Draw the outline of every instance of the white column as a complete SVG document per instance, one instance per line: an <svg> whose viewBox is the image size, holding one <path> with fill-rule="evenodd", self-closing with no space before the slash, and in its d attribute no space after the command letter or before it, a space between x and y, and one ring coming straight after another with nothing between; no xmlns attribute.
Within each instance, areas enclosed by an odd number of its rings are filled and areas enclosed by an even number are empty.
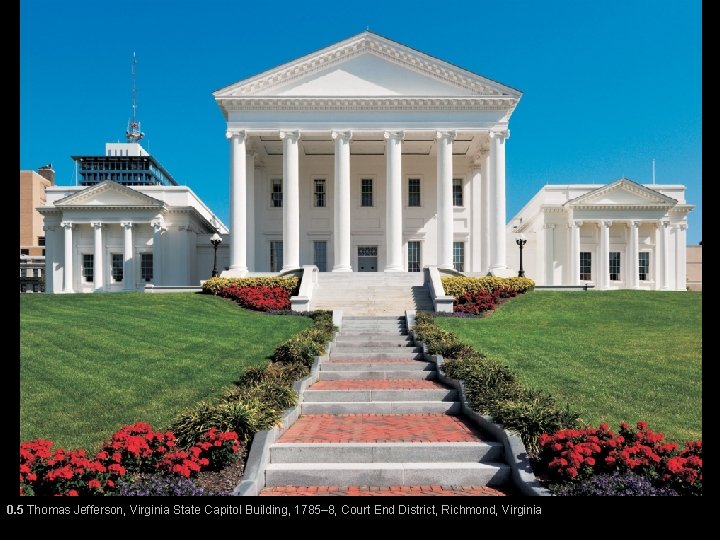
<svg viewBox="0 0 720 540"><path fill-rule="evenodd" d="M73 292L73 236L72 232L73 228L73 223L69 222L64 222L60 224L64 229L64 277L63 292Z"/></svg>
<svg viewBox="0 0 720 540"><path fill-rule="evenodd" d="M629 288L635 289L639 288L639 231L640 221L631 221L629 224L630 229L629 248L629 260L628 269L629 275L627 280Z"/></svg>
<svg viewBox="0 0 720 540"><path fill-rule="evenodd" d="M350 159L350 140L352 135L350 131L341 132L333 131L331 136L335 141L335 157L334 214L334 261L333 272L352 272L351 262L351 226Z"/></svg>
<svg viewBox="0 0 720 540"><path fill-rule="evenodd" d="M43 225L43 230L45 233L45 266L44 270L45 282L45 292L52 293L58 292L55 288L55 274L54 270L56 257L55 250L56 238L55 234L56 226Z"/></svg>
<svg viewBox="0 0 720 540"><path fill-rule="evenodd" d="M437 264L438 268L453 269L453 220L452 187L453 168L452 163L452 143L455 137L455 132L436 132L437 142Z"/></svg>
<svg viewBox="0 0 720 540"><path fill-rule="evenodd" d="M492 211L491 220L493 224L491 234L491 260L490 271L495 272L500 271L500 273L507 269L506 258L506 209L505 204L506 200L505 193L505 142L509 135L508 131L490 133L491 187Z"/></svg>
<svg viewBox="0 0 720 540"><path fill-rule="evenodd" d="M247 240L247 210L246 189L247 185L246 154L246 133L242 131L235 132L227 131L226 136L230 142L230 198L231 202L230 225L231 236L230 251L230 261L229 274L234 275L247 275L247 261L246 256Z"/></svg>
<svg viewBox="0 0 720 540"><path fill-rule="evenodd" d="M104 287L103 278L103 254L102 231L102 222L94 222L90 224L94 229L94 287L95 291L102 291Z"/></svg>
<svg viewBox="0 0 720 540"><path fill-rule="evenodd" d="M123 288L127 291L134 290L136 278L133 266L133 236L132 232L133 224L132 222L122 222L121 225L124 230L124 245L123 268Z"/></svg>
<svg viewBox="0 0 720 540"><path fill-rule="evenodd" d="M256 152L248 148L247 154L246 173L246 218L245 223L246 227L246 266L249 271L255 269L255 198L254 194L255 188L255 160L257 156Z"/></svg>
<svg viewBox="0 0 720 540"><path fill-rule="evenodd" d="M670 288L669 277L669 221L661 221L659 226L660 230L661 258L661 290L667 290Z"/></svg>
<svg viewBox="0 0 720 540"><path fill-rule="evenodd" d="M386 246L387 250L385 272L400 272L404 271L402 251L402 210L401 151L404 134L401 130L400 132L385 132L387 165L386 180Z"/></svg>
<svg viewBox="0 0 720 540"><path fill-rule="evenodd" d="M298 142L300 135L298 131L280 132L280 138L284 141L283 154L283 180L284 184L283 195L283 258L284 264L282 271L300 268L299 256L300 221L299 210L299 163Z"/></svg>
<svg viewBox="0 0 720 540"><path fill-rule="evenodd" d="M686 236L687 224L683 223L677 225L675 234L676 240L676 284L675 288L679 291L683 291L687 290L686 265L686 254L687 250L686 241Z"/></svg>
<svg viewBox="0 0 720 540"><path fill-rule="evenodd" d="M471 253L470 260L471 264L468 268L474 272L482 272L484 263L482 257L482 232L483 228L482 217L482 203L481 188L483 172L482 167L482 160L479 155L474 157L472 164L470 188L471 190L471 199L469 203L471 214L471 219L472 229L470 245ZM468 201L465 201L465 205L468 206Z"/></svg>
<svg viewBox="0 0 720 540"><path fill-rule="evenodd" d="M579 257L581 248L580 245L580 234L583 223L582 221L575 221L570 223L570 230L571 240L569 253L570 259L569 269L570 273L569 285L577 285L581 284L580 277L580 264Z"/></svg>
<svg viewBox="0 0 720 540"><path fill-rule="evenodd" d="M153 285L163 285L162 272L162 232L166 230L164 221L161 215L158 215L151 223L153 230Z"/></svg>
<svg viewBox="0 0 720 540"><path fill-rule="evenodd" d="M599 221L600 233L600 254L598 284L600 289L608 289L610 285L609 272L609 229L612 223L609 221Z"/></svg>
<svg viewBox="0 0 720 540"><path fill-rule="evenodd" d="M482 167L481 188L481 221L482 225L481 240L481 266L477 271L484 272L488 272L491 264L491 253L492 223L490 218L491 214L490 164L490 155L489 150L481 152Z"/></svg>
<svg viewBox="0 0 720 540"><path fill-rule="evenodd" d="M555 271L555 239L554 237L556 224L545 224L545 285L554 285Z"/></svg>

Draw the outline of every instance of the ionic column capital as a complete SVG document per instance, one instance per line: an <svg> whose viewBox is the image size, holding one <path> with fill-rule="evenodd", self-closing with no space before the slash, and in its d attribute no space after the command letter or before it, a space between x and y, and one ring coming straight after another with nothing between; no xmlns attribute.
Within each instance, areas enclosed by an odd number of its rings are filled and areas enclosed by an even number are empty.
<svg viewBox="0 0 720 540"><path fill-rule="evenodd" d="M92 227L97 230L100 229L102 229L103 223L101 222L91 222L91 227Z"/></svg>
<svg viewBox="0 0 720 540"><path fill-rule="evenodd" d="M63 221L65 222L61 222L61 227L67 230L68 229L72 230L74 224L72 223L74 222L67 221Z"/></svg>
<svg viewBox="0 0 720 540"><path fill-rule="evenodd" d="M151 225L153 228L154 233L158 233L167 230L164 220L161 216L155 218L155 219L151 221Z"/></svg>
<svg viewBox="0 0 720 540"><path fill-rule="evenodd" d="M445 138L450 139L448 140L452 141L455 139L457 134L456 131L437 131L436 134L436 138L439 140Z"/></svg>
<svg viewBox="0 0 720 540"><path fill-rule="evenodd" d="M490 131L488 136L492 139L498 139L500 143L502 143L507 139L510 137L510 133L509 128L508 130L496 131Z"/></svg>
<svg viewBox="0 0 720 540"><path fill-rule="evenodd" d="M678 230L683 231L687 230L688 226L686 223L679 223L681 224L677 224L676 226Z"/></svg>
<svg viewBox="0 0 720 540"><path fill-rule="evenodd" d="M335 140L339 139L343 142L348 142L351 140L352 136L352 131L348 130L344 131L340 131L332 130L331 135L332 139Z"/></svg>
<svg viewBox="0 0 720 540"><path fill-rule="evenodd" d="M636 229L640 227L641 223L641 222L636 220L632 220L629 224L631 228L635 228Z"/></svg>
<svg viewBox="0 0 720 540"><path fill-rule="evenodd" d="M281 140L287 139L291 142L293 143L297 142L300 138L300 132L299 130L296 130L292 131L281 131L279 132L279 136Z"/></svg>
<svg viewBox="0 0 720 540"><path fill-rule="evenodd" d="M384 138L388 140L397 140L402 141L404 138L405 132L403 131L385 131L384 134Z"/></svg>
<svg viewBox="0 0 720 540"><path fill-rule="evenodd" d="M555 229L556 225L557 224L551 223L547 223L545 224L544 225L544 229Z"/></svg>
<svg viewBox="0 0 720 540"><path fill-rule="evenodd" d="M236 138L240 140L245 140L246 136L246 131L242 130L227 130L225 135L226 135L227 140L228 139Z"/></svg>
<svg viewBox="0 0 720 540"><path fill-rule="evenodd" d="M134 223L132 222L127 221L125 222L121 222L120 225L125 229L131 229L134 225Z"/></svg>
<svg viewBox="0 0 720 540"><path fill-rule="evenodd" d="M609 228L612 226L613 222L608 220L602 220L598 222L598 226L601 228L606 227L604 228Z"/></svg>
<svg viewBox="0 0 720 540"><path fill-rule="evenodd" d="M666 229L670 226L670 224L669 220L660 220L659 225Z"/></svg>
<svg viewBox="0 0 720 540"><path fill-rule="evenodd" d="M576 221L571 221L570 224L571 227L575 227L579 228L583 226L584 222L581 220L574 220Z"/></svg>

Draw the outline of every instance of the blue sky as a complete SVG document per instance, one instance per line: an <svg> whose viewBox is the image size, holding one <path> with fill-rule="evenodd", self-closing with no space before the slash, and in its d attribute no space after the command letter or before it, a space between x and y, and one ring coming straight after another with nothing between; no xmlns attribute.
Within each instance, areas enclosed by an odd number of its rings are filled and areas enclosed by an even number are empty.
<svg viewBox="0 0 720 540"><path fill-rule="evenodd" d="M211 95L214 90L369 29L397 41L525 92L510 122L511 134L507 148L507 211L510 218L546 183L605 183L624 176L643 183L652 182L652 158L656 159L656 182L687 184L687 200L697 208L690 214L689 243L701 241L701 104L701 2L697 0L546 0L523 0L447 2L422 0L299 1L247 2L224 0L125 0L111 3L94 0L20 0L20 169L35 169L51 161L57 172L57 184L73 184L74 167L70 154L102 154L105 142L122 140L130 112L130 58L135 51L138 58L138 114L146 137L142 143L181 183L189 185L226 223L228 215L228 149L223 118Z"/></svg>

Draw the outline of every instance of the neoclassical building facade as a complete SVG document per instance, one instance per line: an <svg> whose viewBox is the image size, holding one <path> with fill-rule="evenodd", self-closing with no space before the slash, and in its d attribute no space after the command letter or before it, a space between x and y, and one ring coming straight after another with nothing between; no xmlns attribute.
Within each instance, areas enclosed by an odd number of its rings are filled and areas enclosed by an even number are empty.
<svg viewBox="0 0 720 540"><path fill-rule="evenodd" d="M216 91L214 96L226 120L230 151L230 265L224 275L245 275L249 272L289 270L313 263L323 271L343 272L358 271L409 272L429 265L475 272L508 273L506 258L505 145L509 135L509 119L521 96L519 91L424 54L370 32L364 32L332 46Z"/></svg>
<svg viewBox="0 0 720 540"><path fill-rule="evenodd" d="M599 289L687 290L686 247L687 215L694 207L685 201L685 185L641 185L629 179L622 178L606 185L578 184L544 186L507 225L509 260L512 267L519 268L519 249L515 240L520 234L525 238L523 265L526 274L540 285L554 286L591 285Z"/></svg>

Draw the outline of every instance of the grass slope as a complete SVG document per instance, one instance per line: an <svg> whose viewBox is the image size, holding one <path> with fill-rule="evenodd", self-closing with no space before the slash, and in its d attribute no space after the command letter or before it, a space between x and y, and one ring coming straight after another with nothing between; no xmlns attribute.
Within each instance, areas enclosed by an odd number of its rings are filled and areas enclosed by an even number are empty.
<svg viewBox="0 0 720 540"><path fill-rule="evenodd" d="M164 428L179 410L213 394L234 380L244 366L263 363L278 344L311 324L307 318L287 316L270 316L242 310L230 301L207 295L122 293L89 295L21 295L20 314L21 440L48 438L65 447L92 449L122 425L145 420L157 428Z"/></svg>
<svg viewBox="0 0 720 540"><path fill-rule="evenodd" d="M651 429L665 433L668 438L679 441L702 437L702 383L701 360L702 356L701 293L642 291L540 292L536 291L516 298L499 309L491 317L480 319L436 318L440 326L456 333L462 340L514 369L529 386L548 391L562 403L566 403L582 414L582 419L595 425L605 420L615 427L622 421L648 420Z"/></svg>

